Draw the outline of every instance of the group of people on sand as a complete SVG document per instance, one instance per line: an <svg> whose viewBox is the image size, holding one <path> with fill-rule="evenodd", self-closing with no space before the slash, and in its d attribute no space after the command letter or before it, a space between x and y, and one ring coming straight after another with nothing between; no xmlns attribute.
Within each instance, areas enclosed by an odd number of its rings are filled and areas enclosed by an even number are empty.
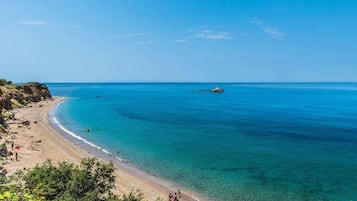
<svg viewBox="0 0 357 201"><path fill-rule="evenodd" d="M170 192L169 197L169 201L179 201L179 198L181 198L181 193L179 189L178 190L177 194L175 191L174 195L172 192Z"/></svg>

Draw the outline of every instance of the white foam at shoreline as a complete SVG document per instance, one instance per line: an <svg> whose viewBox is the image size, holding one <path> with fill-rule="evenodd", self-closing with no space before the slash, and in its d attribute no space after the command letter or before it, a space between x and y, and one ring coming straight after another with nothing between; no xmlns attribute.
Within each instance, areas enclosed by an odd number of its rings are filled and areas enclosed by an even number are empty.
<svg viewBox="0 0 357 201"><path fill-rule="evenodd" d="M63 126L60 123L54 115L52 115L53 123L54 123L63 131L69 135L81 141L86 144L103 152L106 154L115 158L121 162L125 161L124 160L116 156L110 152L103 148L83 138L71 131L67 129ZM57 110L58 106L62 103L64 102L62 101L55 106L55 110L53 111Z"/></svg>
<svg viewBox="0 0 357 201"><path fill-rule="evenodd" d="M67 134L79 140L84 143L105 153L110 156L111 156L122 162L126 161L124 160L119 157L118 157L105 149L81 137L75 133L69 130L62 125L60 123L57 119L54 114L57 109L61 103L62 104L65 101L63 100L55 105L54 109L51 111L51 115L50 116L53 123L59 128ZM189 194L185 194L197 201L200 201L196 196Z"/></svg>

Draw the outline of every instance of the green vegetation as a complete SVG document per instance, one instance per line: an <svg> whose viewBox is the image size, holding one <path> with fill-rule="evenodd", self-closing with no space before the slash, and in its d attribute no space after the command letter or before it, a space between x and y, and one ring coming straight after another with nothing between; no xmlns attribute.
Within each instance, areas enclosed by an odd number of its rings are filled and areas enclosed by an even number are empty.
<svg viewBox="0 0 357 201"><path fill-rule="evenodd" d="M0 86L5 86L7 84L7 80L5 79L0 79Z"/></svg>
<svg viewBox="0 0 357 201"><path fill-rule="evenodd" d="M26 106L30 103L28 100L24 99L22 102L23 105Z"/></svg>
<svg viewBox="0 0 357 201"><path fill-rule="evenodd" d="M37 82L29 82L27 83L26 83L22 86L27 86L32 85L38 88L42 88L47 89L47 86L44 84Z"/></svg>
<svg viewBox="0 0 357 201"><path fill-rule="evenodd" d="M7 81L7 80L2 78L1 80L0 78L0 86L11 85L12 83L12 81Z"/></svg>
<svg viewBox="0 0 357 201"><path fill-rule="evenodd" d="M144 197L142 193L138 192L132 192L126 195L120 196L113 194L112 189L114 188L115 180L114 172L116 167L111 163L103 163L94 158L86 158L81 161L80 165L75 165L71 163L62 162L55 166L48 159L44 164L38 165L34 168L27 170L17 172L9 178L5 178L2 182L0 179L0 200L9 201L93 201L144 201Z"/></svg>

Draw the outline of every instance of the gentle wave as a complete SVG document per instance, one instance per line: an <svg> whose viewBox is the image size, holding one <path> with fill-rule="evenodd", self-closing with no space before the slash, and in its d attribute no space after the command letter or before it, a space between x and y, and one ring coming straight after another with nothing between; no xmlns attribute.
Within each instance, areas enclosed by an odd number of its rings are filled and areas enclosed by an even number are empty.
<svg viewBox="0 0 357 201"><path fill-rule="evenodd" d="M112 157L113 157L121 162L125 162L125 160L113 154L107 150L85 139L81 137L80 136L64 127L57 119L54 115L59 106L65 101L63 100L55 105L54 109L51 112L51 122L52 122L59 128L67 134L73 137L90 146L99 150ZM201 200L197 197L191 194L185 194L197 201L199 201Z"/></svg>
<svg viewBox="0 0 357 201"><path fill-rule="evenodd" d="M121 162L123 162L125 161L121 158L117 156L105 149L85 139L81 137L75 133L69 130L62 125L61 124L53 114L52 116L52 122L59 128L67 134L77 139L86 144L103 152L106 154L115 158ZM59 105L63 103L63 101L59 103L55 106L53 113L54 115L54 111L56 111L59 106Z"/></svg>

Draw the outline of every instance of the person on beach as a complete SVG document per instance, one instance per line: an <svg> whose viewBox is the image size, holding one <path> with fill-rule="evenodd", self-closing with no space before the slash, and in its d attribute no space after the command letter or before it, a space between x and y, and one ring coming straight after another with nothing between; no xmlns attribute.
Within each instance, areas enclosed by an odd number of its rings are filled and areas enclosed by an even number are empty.
<svg viewBox="0 0 357 201"><path fill-rule="evenodd" d="M174 201L179 201L176 193L173 194L175 194L174 197Z"/></svg>
<svg viewBox="0 0 357 201"><path fill-rule="evenodd" d="M181 198L181 193L179 188L178 191L178 197Z"/></svg>
<svg viewBox="0 0 357 201"><path fill-rule="evenodd" d="M15 152L15 161L18 161L18 154L19 153Z"/></svg>
<svg viewBox="0 0 357 201"><path fill-rule="evenodd" d="M12 140L11 142L11 147L12 151L14 147L14 142Z"/></svg>
<svg viewBox="0 0 357 201"><path fill-rule="evenodd" d="M173 196L171 192L169 194L169 201L172 201Z"/></svg>

